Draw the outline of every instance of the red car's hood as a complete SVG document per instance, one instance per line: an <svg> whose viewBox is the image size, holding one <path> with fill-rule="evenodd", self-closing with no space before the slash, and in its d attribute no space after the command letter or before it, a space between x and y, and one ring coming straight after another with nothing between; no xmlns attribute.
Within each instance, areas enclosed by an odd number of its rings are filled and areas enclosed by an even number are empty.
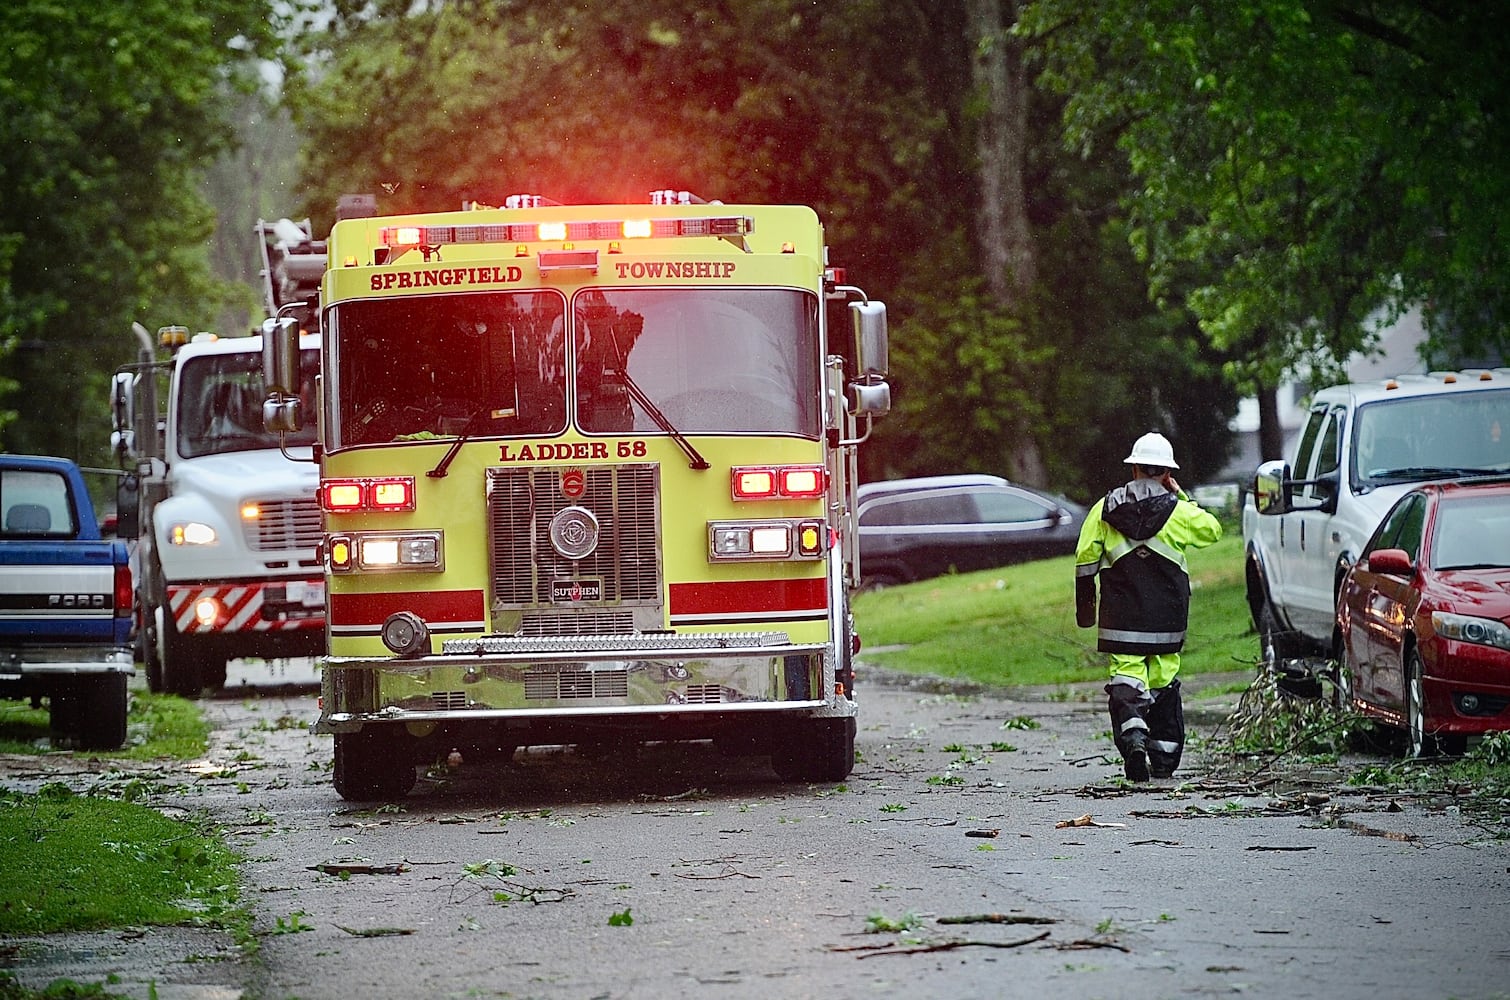
<svg viewBox="0 0 1510 1000"><path fill-rule="evenodd" d="M1430 588L1434 604L1439 608L1473 616L1510 621L1510 568L1497 567L1488 569L1459 569L1439 571L1434 574L1433 584Z"/></svg>

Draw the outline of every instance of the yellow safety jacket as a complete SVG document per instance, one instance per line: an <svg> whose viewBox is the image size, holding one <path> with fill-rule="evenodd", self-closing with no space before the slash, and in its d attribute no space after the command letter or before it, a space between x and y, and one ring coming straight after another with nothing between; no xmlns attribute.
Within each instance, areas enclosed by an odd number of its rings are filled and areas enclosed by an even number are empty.
<svg viewBox="0 0 1510 1000"><path fill-rule="evenodd" d="M1188 623L1190 589L1185 549L1212 544L1223 535L1219 521L1184 494L1173 494L1156 479L1139 479L1113 490L1091 508L1081 530L1076 555L1076 591L1077 623L1082 627L1098 626L1098 649L1104 652L1150 654L1178 652L1182 647ZM1096 578L1101 577L1101 593L1098 616Z"/></svg>

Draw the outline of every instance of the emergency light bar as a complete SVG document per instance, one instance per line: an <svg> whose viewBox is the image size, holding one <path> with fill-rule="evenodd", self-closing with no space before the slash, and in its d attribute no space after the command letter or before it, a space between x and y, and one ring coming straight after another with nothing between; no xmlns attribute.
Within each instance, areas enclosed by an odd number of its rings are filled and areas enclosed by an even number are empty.
<svg viewBox="0 0 1510 1000"><path fill-rule="evenodd" d="M578 241L711 236L716 237L739 237L754 232L754 218L747 216L728 216L584 221L476 224L444 226L391 226L380 229L381 244L398 253L423 247L434 248L450 245Z"/></svg>

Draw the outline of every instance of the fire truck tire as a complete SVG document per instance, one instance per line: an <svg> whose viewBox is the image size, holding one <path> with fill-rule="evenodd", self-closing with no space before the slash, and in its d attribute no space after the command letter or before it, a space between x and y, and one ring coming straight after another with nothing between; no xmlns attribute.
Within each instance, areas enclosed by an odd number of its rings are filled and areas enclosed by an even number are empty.
<svg viewBox="0 0 1510 1000"><path fill-rule="evenodd" d="M412 756L402 742L370 728L354 733L337 733L334 738L333 783L336 791L344 800L359 802L401 799L414 787L417 778Z"/></svg>
<svg viewBox="0 0 1510 1000"><path fill-rule="evenodd" d="M203 665L193 643L179 632L171 621L164 621L161 626L162 632L160 645L162 685L166 692L190 698L199 698L204 684Z"/></svg>
<svg viewBox="0 0 1510 1000"><path fill-rule="evenodd" d="M79 692L79 730L77 735L78 745L85 750L112 750L121 747L126 740L128 699L126 674L109 674L89 679Z"/></svg>
<svg viewBox="0 0 1510 1000"><path fill-rule="evenodd" d="M843 781L853 770L856 722L853 717L806 721L792 726L786 733L782 743L773 751L771 760L773 769L780 778L787 781L824 782Z"/></svg>

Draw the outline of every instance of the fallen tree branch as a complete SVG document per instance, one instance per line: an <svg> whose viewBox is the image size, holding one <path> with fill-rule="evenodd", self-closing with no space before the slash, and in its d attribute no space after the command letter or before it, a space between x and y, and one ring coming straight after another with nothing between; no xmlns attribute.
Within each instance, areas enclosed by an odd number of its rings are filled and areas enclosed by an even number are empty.
<svg viewBox="0 0 1510 1000"><path fill-rule="evenodd" d="M982 923L1005 924L1050 924L1058 922L1056 918L1051 918L1027 915L990 913L981 914L948 916L943 916L936 919L939 924L967 924Z"/></svg>
<svg viewBox="0 0 1510 1000"><path fill-rule="evenodd" d="M860 959L891 955L905 955L948 951L968 947L1007 948L1016 948L1041 941L1050 936L1050 931L1045 931L1033 937L1013 942L994 942L969 940L944 942L935 944L885 950L877 950L855 956Z"/></svg>

